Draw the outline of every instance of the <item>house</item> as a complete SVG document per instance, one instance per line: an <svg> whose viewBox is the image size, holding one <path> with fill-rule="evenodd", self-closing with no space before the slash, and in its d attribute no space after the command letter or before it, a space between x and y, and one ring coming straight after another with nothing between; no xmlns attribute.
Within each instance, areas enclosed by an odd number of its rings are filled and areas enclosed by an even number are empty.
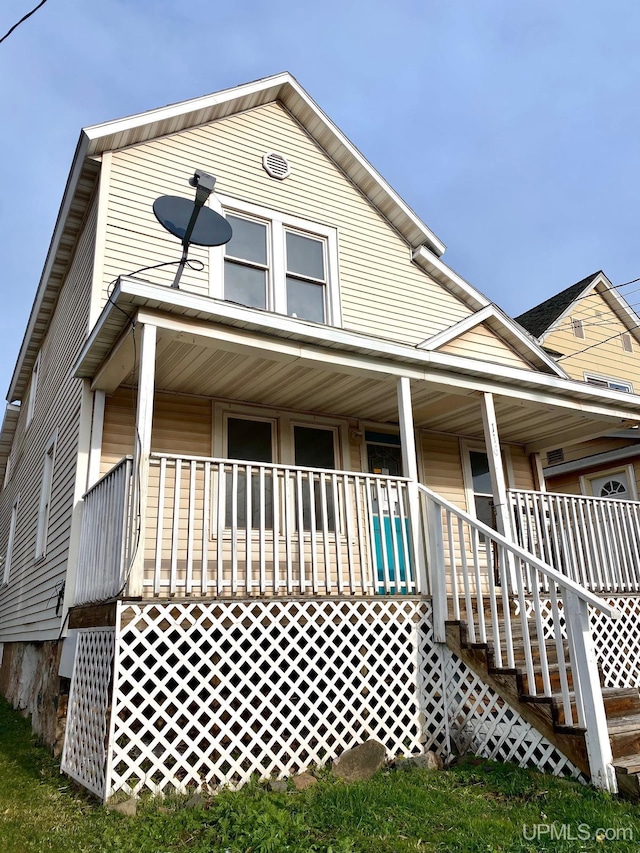
<svg viewBox="0 0 640 853"><path fill-rule="evenodd" d="M444 246L288 73L81 131L52 241L12 379L0 440L1 498L0 689L62 755L62 770L100 797L242 784L254 774L284 776L327 761L370 736L383 742L390 756L427 750L475 752L634 791L640 728L637 665L623 639L636 625L618 610L619 595L638 595L637 567L613 591L575 573L575 558L558 529L542 525L529 551L517 543L534 522L542 491L542 453L640 423L639 395L575 380L526 332L443 262ZM154 218L153 201L166 194L192 198L197 169L217 178L207 205L227 219L233 236L223 247L193 247L176 288L181 246ZM594 536L589 519L579 518L574 531L586 549ZM527 496L515 513L512 492Z"/></svg>
<svg viewBox="0 0 640 853"><path fill-rule="evenodd" d="M515 319L544 347L553 353L569 376L599 387L606 387L631 393L640 388L640 319L619 289L615 288L603 272L598 271L531 309ZM633 428L609 431L606 435L567 447L556 447L547 452L544 473L550 491L637 500L640 477L640 446L638 430Z"/></svg>

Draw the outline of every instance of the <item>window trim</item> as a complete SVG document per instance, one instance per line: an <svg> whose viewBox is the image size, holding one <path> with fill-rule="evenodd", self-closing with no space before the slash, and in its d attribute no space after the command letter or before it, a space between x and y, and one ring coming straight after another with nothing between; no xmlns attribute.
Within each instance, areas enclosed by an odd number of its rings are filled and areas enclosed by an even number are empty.
<svg viewBox="0 0 640 853"><path fill-rule="evenodd" d="M591 472L580 476L580 487L582 495L587 496L596 497L599 499L609 499L598 495L594 495L592 483L593 480L608 477L613 477L621 472L625 474L627 480L629 495L627 498L622 498L622 500L638 500L634 468L632 464L627 464L605 469L601 471Z"/></svg>
<svg viewBox="0 0 640 853"><path fill-rule="evenodd" d="M10 578L17 526L20 498L19 493L15 498L12 505L7 545L4 561L3 577L0 589L8 586Z"/></svg>
<svg viewBox="0 0 640 853"><path fill-rule="evenodd" d="M470 452L479 452L488 456L486 445L482 442L464 439L460 439L459 443L463 477L463 484L467 511L473 518L477 518L475 506L475 495L471 465ZM513 489L514 477L513 465L509 446L500 445L504 472L506 490ZM494 484L492 479L491 485L493 490Z"/></svg>
<svg viewBox="0 0 640 853"><path fill-rule="evenodd" d="M25 431L28 429L33 419L35 408L35 404L38 386L41 358L41 351L39 351L32 370L31 378L28 395L25 425Z"/></svg>
<svg viewBox="0 0 640 853"><path fill-rule="evenodd" d="M49 439L44 453L42 479L38 509L36 533L35 556L36 561L43 559L46 555L51 503L53 488L57 435L57 430Z"/></svg>
<svg viewBox="0 0 640 853"><path fill-rule="evenodd" d="M286 278L286 233L289 231L322 240L325 246L325 319L323 325L342 327L338 256L338 230L333 227L251 203L229 196L218 194L209 198L210 207L223 215L228 214L257 220L267 225L267 252L269 264L267 275L267 311L287 315ZM210 248L210 296L224 301L224 266L225 250L224 246ZM307 319L300 322L315 322ZM301 280L312 281L301 276Z"/></svg>
<svg viewBox="0 0 640 853"><path fill-rule="evenodd" d="M601 382L606 382L609 390L619 391L626 393L634 393L633 388L633 384L627 380L623 380L595 373L591 371L584 371L584 381L589 384L589 379L597 380L597 382L590 383L596 386ZM611 383L622 386L627 386L624 388L612 388Z"/></svg>

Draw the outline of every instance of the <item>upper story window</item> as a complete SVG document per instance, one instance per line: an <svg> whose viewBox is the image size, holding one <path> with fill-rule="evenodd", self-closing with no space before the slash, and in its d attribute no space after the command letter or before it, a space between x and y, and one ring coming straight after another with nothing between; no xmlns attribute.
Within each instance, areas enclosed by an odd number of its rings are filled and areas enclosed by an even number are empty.
<svg viewBox="0 0 640 853"><path fill-rule="evenodd" d="M593 374L585 373L585 381L590 384L600 387L608 388L612 390L628 392L633 393L633 387L631 383L623 380L619 380Z"/></svg>
<svg viewBox="0 0 640 853"><path fill-rule="evenodd" d="M247 204L223 199L222 210L233 229L233 237L223 250L222 269L216 281L216 265L212 262L212 291L215 296L250 307L271 311L305 320L332 325L341 325L337 261L337 234L335 229Z"/></svg>
<svg viewBox="0 0 640 853"><path fill-rule="evenodd" d="M624 333L620 336L621 340L622 348L624 351L629 353L633 352L632 339L630 333Z"/></svg>

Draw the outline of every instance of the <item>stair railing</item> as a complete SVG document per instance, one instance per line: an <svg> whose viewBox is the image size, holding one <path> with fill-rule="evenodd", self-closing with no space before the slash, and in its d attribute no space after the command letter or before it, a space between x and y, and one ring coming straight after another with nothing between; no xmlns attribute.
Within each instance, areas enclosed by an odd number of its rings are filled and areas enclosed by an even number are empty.
<svg viewBox="0 0 640 853"><path fill-rule="evenodd" d="M616 785L606 717L589 618L589 607L596 608L615 620L622 615L616 608L546 563L424 486L418 485L427 532L429 576L433 599L435 639L446 643L446 622L465 622L468 642L485 645L496 669L518 670L522 676L524 697L551 698L560 693L565 725L584 728L592 782L599 788L615 791ZM543 618L540 592L549 600L551 618ZM575 712L572 701L572 690L575 698Z"/></svg>

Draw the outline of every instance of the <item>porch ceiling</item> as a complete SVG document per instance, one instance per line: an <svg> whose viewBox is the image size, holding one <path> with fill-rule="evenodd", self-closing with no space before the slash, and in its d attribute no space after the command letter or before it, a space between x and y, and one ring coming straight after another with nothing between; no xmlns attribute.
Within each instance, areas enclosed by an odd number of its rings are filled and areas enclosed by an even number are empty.
<svg viewBox="0 0 640 853"><path fill-rule="evenodd" d="M213 342L199 343L193 338L186 340L171 330L159 328L156 355L156 386L158 390L233 400L256 404L394 424L398 422L397 384L395 375L368 374L366 370L333 369L329 364L313 364L278 353L266 354L253 351L218 348ZM495 405L501 440L537 448L552 447L610 428L611 417L594 421L593 415L549 405L495 395ZM412 380L412 397L415 425L424 429L484 439L480 402L481 392L419 380ZM124 379L125 384L135 383L135 373L132 369Z"/></svg>
<svg viewBox="0 0 640 853"><path fill-rule="evenodd" d="M483 437L480 400L483 393L493 393L501 440L524 445L529 452L566 445L640 422L640 396L596 388L577 381L446 354L427 352L413 347L251 309L134 280L121 280L91 333L74 369L75 376L91 379L92 387L111 393L122 383L135 384L136 344L127 321L137 315L138 328L147 322L157 327L156 382L157 389L390 423L398 422L396 383L399 375L411 379L415 424L422 428L468 437Z"/></svg>

